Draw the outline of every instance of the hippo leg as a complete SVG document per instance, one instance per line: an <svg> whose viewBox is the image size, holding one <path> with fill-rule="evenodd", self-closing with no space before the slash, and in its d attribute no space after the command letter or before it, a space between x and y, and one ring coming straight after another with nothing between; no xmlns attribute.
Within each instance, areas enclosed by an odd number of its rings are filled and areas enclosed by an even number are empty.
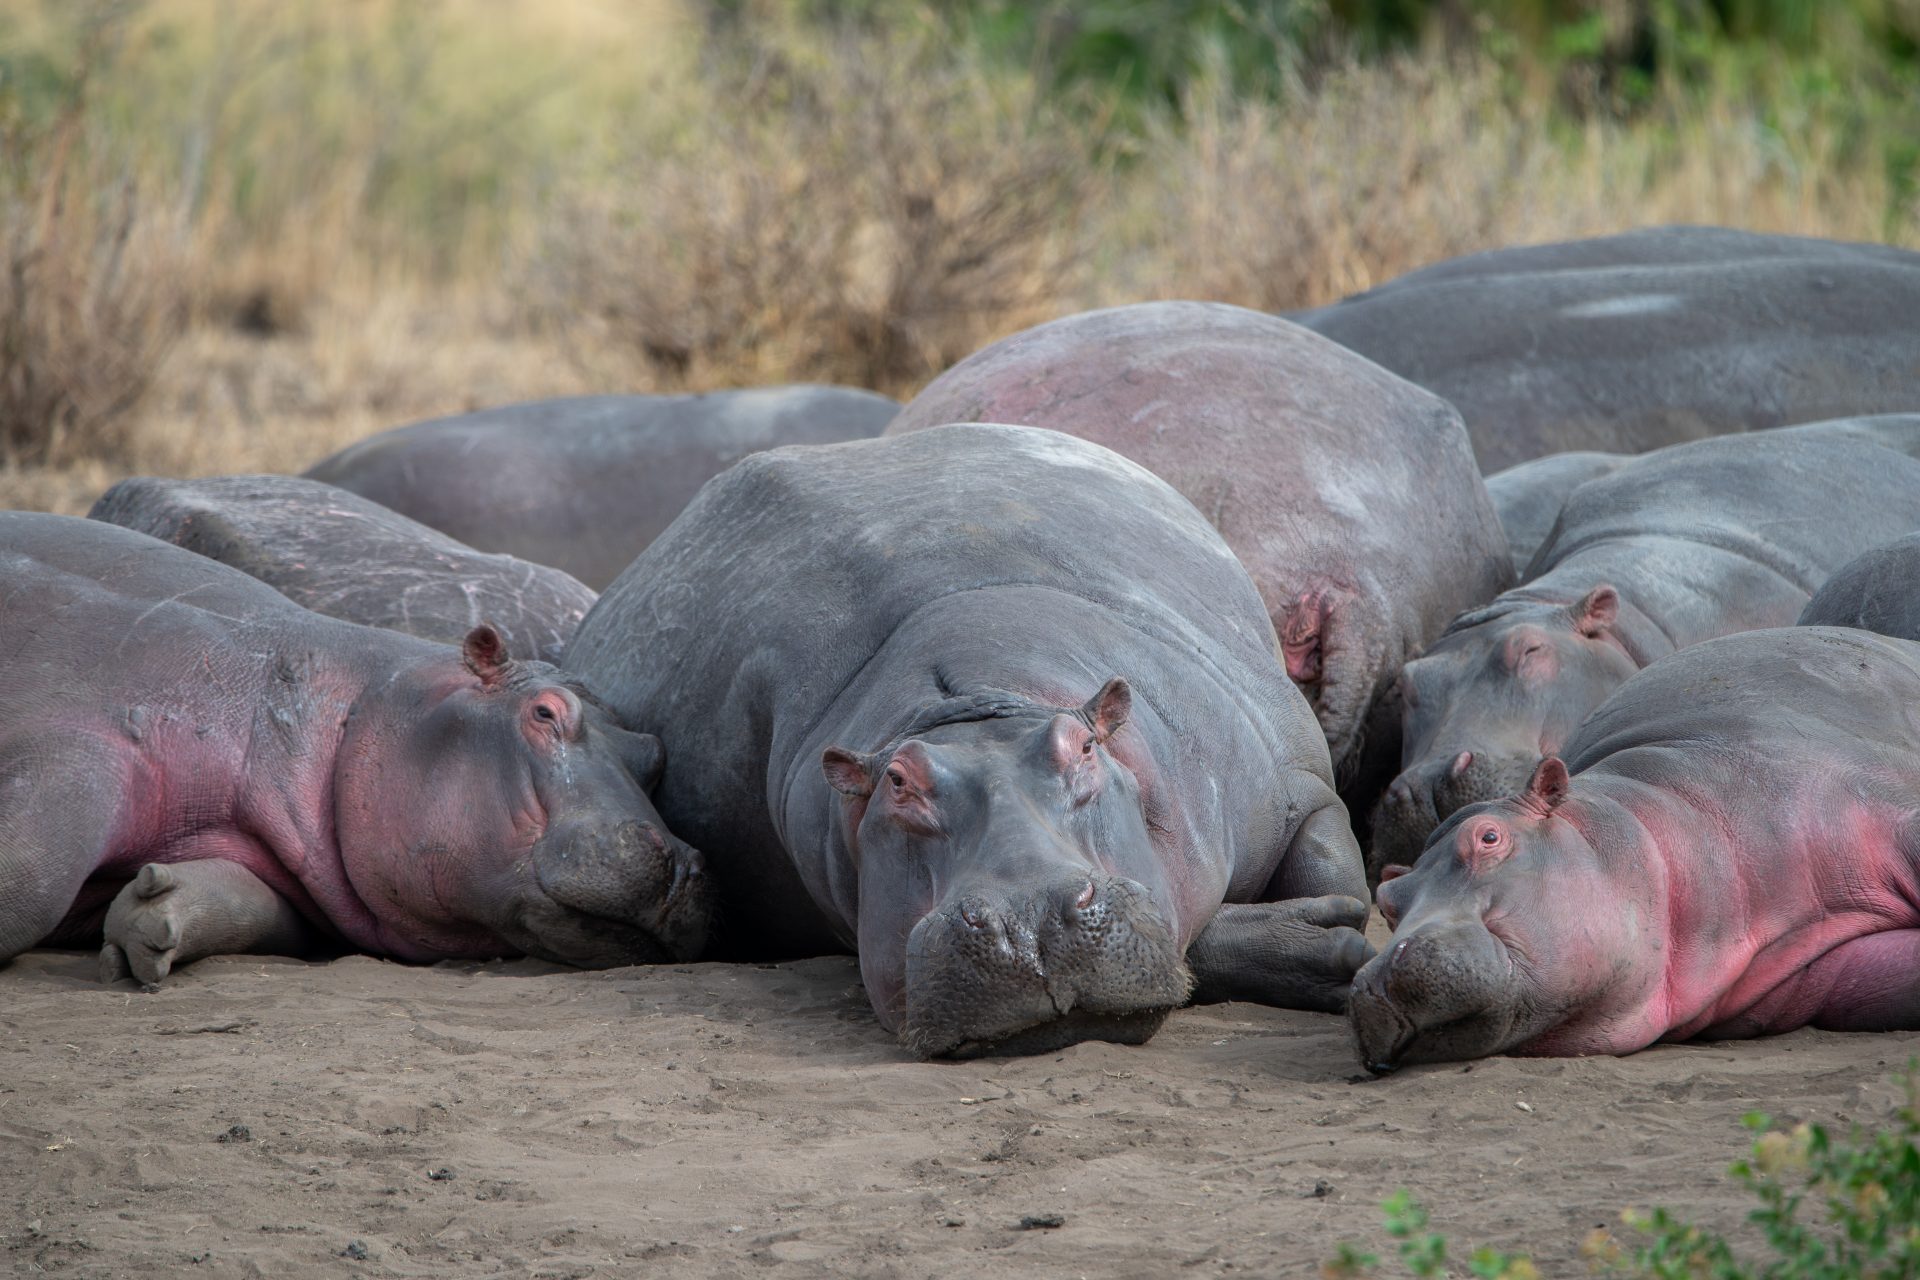
<svg viewBox="0 0 1920 1280"><path fill-rule="evenodd" d="M1369 907L1357 898L1334 895L1274 903L1223 905L1188 950L1187 961L1196 979L1195 1004L1239 999L1278 1007L1337 1013L1345 1009L1347 994L1355 974L1375 953L1362 934Z"/></svg>
<svg viewBox="0 0 1920 1280"><path fill-rule="evenodd" d="M102 857L115 819L115 805L102 802L100 779L112 775L91 773L83 760L78 767L69 752L47 750L36 760L0 759L0 963L42 942L60 927Z"/></svg>
<svg viewBox="0 0 1920 1280"><path fill-rule="evenodd" d="M1870 934L1837 947L1809 968L1807 979L1831 984L1813 1021L1814 1025L1827 1030L1868 1031L1920 1029L1920 928Z"/></svg>
<svg viewBox="0 0 1920 1280"><path fill-rule="evenodd" d="M176 864L146 864L109 907L100 957L100 979L109 983L131 976L146 990L155 990L174 967L211 954L301 954L318 940L307 922L281 897L242 866L221 860L208 859Z"/></svg>

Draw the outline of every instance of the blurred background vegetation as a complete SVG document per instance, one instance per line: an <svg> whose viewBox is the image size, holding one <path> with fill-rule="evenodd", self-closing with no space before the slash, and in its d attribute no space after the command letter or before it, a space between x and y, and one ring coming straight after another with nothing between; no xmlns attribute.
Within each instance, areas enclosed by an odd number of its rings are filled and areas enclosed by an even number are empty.
<svg viewBox="0 0 1920 1280"><path fill-rule="evenodd" d="M798 379L860 383L901 396L992 337L1065 311L1151 297L1213 298L1275 311L1320 304L1432 260L1483 248L1678 220L1920 245L1920 0L1047 0L0 0L0 498L74 509L119 472L296 469L351 438L420 416L552 393L696 388Z"/></svg>

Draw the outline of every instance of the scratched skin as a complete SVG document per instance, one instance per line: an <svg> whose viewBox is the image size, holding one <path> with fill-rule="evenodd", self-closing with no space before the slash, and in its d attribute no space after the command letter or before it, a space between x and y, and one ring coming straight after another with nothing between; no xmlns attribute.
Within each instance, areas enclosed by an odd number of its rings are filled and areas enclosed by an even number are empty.
<svg viewBox="0 0 1920 1280"><path fill-rule="evenodd" d="M627 395L560 398L501 407L406 426L375 435L317 463L305 475L348 489L481 550L500 552L563 569L595 590L602 589L674 519L707 480L752 452L785 445L831 443L877 435L898 410L898 402L870 392L842 387L797 385L674 396Z"/></svg>
<svg viewBox="0 0 1920 1280"><path fill-rule="evenodd" d="M1627 1054L1661 1040L1763 1036L1807 1026L1856 1031L1920 1028L1920 645L1840 628L1781 628L1710 640L1659 661L1618 690L1568 742L1566 762L1546 760L1519 796L1464 809L1438 831L1412 870L1380 885L1377 902L1395 934L1356 980L1349 1013L1363 1063L1373 1070L1507 1052L1541 1055Z"/></svg>
<svg viewBox="0 0 1920 1280"><path fill-rule="evenodd" d="M135 532L86 519L0 512L0 935L0 962L34 945L103 945L103 975L158 983L174 965L214 952L356 950L413 961L526 954L586 966L690 956L703 942L709 905L697 854L667 834L644 790L660 766L657 740L629 732L549 665L511 660L491 628L475 628L461 649L312 614L241 572Z"/></svg>
<svg viewBox="0 0 1920 1280"><path fill-rule="evenodd" d="M1480 466L1489 474L1547 454L1584 450L1636 453L1707 436L1913 408L1920 400L1920 254L1895 248L1701 227L1659 227L1613 236L1494 251L1445 261L1294 319L1447 399L1462 413Z"/></svg>
<svg viewBox="0 0 1920 1280"><path fill-rule="evenodd" d="M1515 792L1543 755L1557 753L1583 719L1633 673L1674 650L1738 631L1792 625L1827 578L1863 551L1920 527L1920 414L1846 420L1689 443L1650 453L1574 490L1529 569L1531 580L1458 619L1402 675L1405 712L1403 770L1383 799L1373 821L1375 863L1404 860L1420 850L1436 824L1463 805Z"/></svg>
<svg viewBox="0 0 1920 1280"><path fill-rule="evenodd" d="M88 518L137 530L247 572L304 607L328 616L457 645L473 627L488 622L500 632L512 657L554 662L597 595L563 571L509 556L484 553L356 495L317 481L274 474L192 480L138 477L115 484L95 504Z"/></svg>
<svg viewBox="0 0 1920 1280"><path fill-rule="evenodd" d="M857 951L867 992L882 1022L918 1055L1040 1051L1086 1038L1144 1040L1197 981L1201 993L1337 1011L1366 949L1361 861L1312 714L1275 659L1266 613L1245 572L1203 517L1167 485L1108 450L1058 433L1008 426L954 425L900 437L757 454L719 477L595 604L565 662L633 723L661 734L669 763L656 798L668 822L709 852L723 891L730 957Z"/></svg>
<svg viewBox="0 0 1920 1280"><path fill-rule="evenodd" d="M1456 413L1437 398L1311 332L1274 317L1220 304L1173 302L1126 306L1064 318L1007 338L961 362L924 389L886 430L895 436L944 422L995 421L1050 428L1105 445L1150 469L1196 505L1245 565L1268 608L1289 673L1315 708L1349 806L1362 813L1398 763L1398 710L1392 689L1401 666L1463 609L1489 599L1512 582L1508 548Z"/></svg>

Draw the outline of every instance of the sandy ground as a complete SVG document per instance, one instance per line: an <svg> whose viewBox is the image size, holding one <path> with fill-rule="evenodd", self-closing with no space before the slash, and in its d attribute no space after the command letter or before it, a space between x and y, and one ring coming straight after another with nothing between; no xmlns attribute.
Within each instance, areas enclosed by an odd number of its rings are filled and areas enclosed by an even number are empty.
<svg viewBox="0 0 1920 1280"><path fill-rule="evenodd" d="M35 951L0 969L0 1275L276 1277L896 1276L1312 1274L1343 1239L1384 1251L1377 1202L1401 1185L1414 1190L1453 1240L1531 1249L1548 1275L1585 1275L1579 1242L1625 1207L1662 1203L1728 1230L1749 1207L1723 1170L1746 1142L1737 1120L1750 1109L1831 1123L1880 1122L1894 1106L1892 1075L1920 1046L1920 1034L1860 1036L1804 1032L1765 1042L1664 1047L1623 1060L1498 1060L1361 1079L1341 1020L1235 1004L1179 1012L1147 1047L1086 1045L1036 1058L933 1065L907 1061L870 1015L853 961L832 957L768 967L715 965L577 973L531 962L413 968L358 957L320 965L257 957L202 961L154 995L97 986L90 955Z"/></svg>

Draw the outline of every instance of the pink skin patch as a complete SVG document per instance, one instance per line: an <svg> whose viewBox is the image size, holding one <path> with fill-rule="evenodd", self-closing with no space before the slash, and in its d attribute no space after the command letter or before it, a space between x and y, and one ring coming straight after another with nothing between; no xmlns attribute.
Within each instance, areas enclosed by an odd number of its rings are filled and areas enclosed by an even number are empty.
<svg viewBox="0 0 1920 1280"><path fill-rule="evenodd" d="M1286 608L1278 630L1282 654L1289 677L1297 684L1313 684L1321 680L1324 669L1324 638L1329 609L1325 596L1318 592L1305 592Z"/></svg>

